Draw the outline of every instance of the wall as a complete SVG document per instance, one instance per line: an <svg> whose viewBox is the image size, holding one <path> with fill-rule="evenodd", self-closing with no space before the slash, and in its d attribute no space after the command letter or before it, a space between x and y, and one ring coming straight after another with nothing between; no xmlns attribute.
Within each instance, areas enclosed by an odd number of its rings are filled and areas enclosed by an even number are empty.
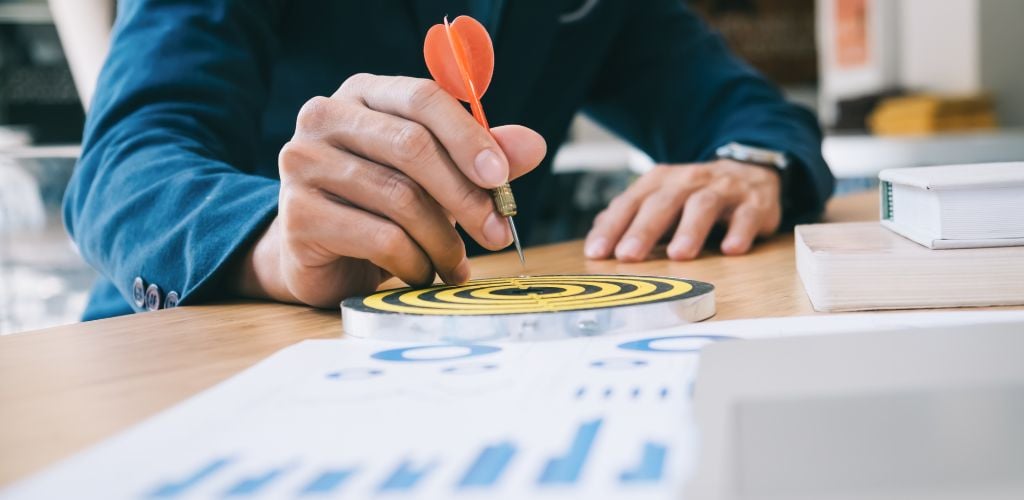
<svg viewBox="0 0 1024 500"><path fill-rule="evenodd" d="M981 87L979 48L979 0L901 0L902 6L900 33L901 53L900 76L902 84L909 89L951 93L976 93Z"/></svg>
<svg viewBox="0 0 1024 500"><path fill-rule="evenodd" d="M1024 61L1024 0L980 0L981 4L980 18L982 30L980 34L981 56L981 79L996 97L1000 123L1005 126L1024 127Z"/></svg>

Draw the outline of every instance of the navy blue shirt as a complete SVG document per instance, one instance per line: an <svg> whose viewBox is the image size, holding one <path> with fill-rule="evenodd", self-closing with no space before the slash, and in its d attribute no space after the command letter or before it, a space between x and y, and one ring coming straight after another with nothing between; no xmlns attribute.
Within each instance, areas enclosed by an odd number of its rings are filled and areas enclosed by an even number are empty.
<svg viewBox="0 0 1024 500"><path fill-rule="evenodd" d="M496 66L493 82L483 101L492 125L519 123L542 133L552 152L564 141L573 114L584 111L662 163L684 163L711 159L717 147L733 141L785 151L796 161L784 220L790 224L819 216L835 182L820 154L821 133L812 113L786 102L775 87L728 51L722 40L679 0L491 0L121 0L110 50L88 115L81 158L64 201L65 223L85 259L102 274L84 317L90 319L144 310L132 297L137 281L158 291L161 305L172 292L181 305L224 298L224 268L250 245L276 214L278 190L277 153L294 132L296 113L312 96L332 94L347 77L359 72L429 77L422 59L422 40L428 28L446 16L479 11L495 40ZM527 236L540 198L547 195L544 179L550 176L550 156L541 167L512 183L522 211L516 221Z"/></svg>

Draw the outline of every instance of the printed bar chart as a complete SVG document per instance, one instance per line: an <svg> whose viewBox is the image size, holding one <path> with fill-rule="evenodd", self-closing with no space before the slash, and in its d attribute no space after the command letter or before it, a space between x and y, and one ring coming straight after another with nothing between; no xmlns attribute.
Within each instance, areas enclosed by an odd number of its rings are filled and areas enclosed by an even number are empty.
<svg viewBox="0 0 1024 500"><path fill-rule="evenodd" d="M325 471L318 475L299 492L300 495L324 495L332 493L347 481L346 480L354 474L354 470L348 469L341 469L339 470L331 470Z"/></svg>
<svg viewBox="0 0 1024 500"><path fill-rule="evenodd" d="M656 482L660 480L662 476L667 449L664 445L657 444L657 443L648 442L644 444L640 461L634 468L623 471L620 476L620 481L624 483L633 483Z"/></svg>
<svg viewBox="0 0 1024 500"><path fill-rule="evenodd" d="M414 488L419 481L431 471L435 464L431 463L417 467L410 460L405 460L399 466L379 487L379 492L391 492L407 490Z"/></svg>
<svg viewBox="0 0 1024 500"><path fill-rule="evenodd" d="M337 495L359 475L369 475L384 479L376 486L376 492L403 497L417 494L425 477L440 469L458 468L457 481L451 485L453 493L461 490L490 491L500 488L499 483L520 450L514 440L503 440L484 445L470 461L458 463L438 457L418 462L408 458L402 459L381 471L367 470L362 466L335 467L311 464L301 474L305 478L295 489L295 497L317 497ZM287 475L296 476L300 474L292 465L276 467L265 470L246 468L244 460L234 457L214 459L179 480L165 482L150 491L148 498L162 498L193 497L199 485L233 463L235 472L217 483L230 485L219 494L225 497L267 496L270 485ZM591 456L599 431L604 423L604 417L582 422L573 428L565 451L539 462L542 471L533 487L573 486L580 482L583 470ZM668 448L665 444L649 441L638 441L636 458L626 467L614 473L619 483L626 486L652 484L662 481Z"/></svg>
<svg viewBox="0 0 1024 500"><path fill-rule="evenodd" d="M259 475L243 478L225 491L223 496L245 496L259 494L261 490L287 471L283 468L275 468Z"/></svg>
<svg viewBox="0 0 1024 500"><path fill-rule="evenodd" d="M179 481L163 484L154 489L148 496L150 498L173 498L187 493L188 491L232 462L232 460L227 458L218 458L205 465L188 477Z"/></svg>
<svg viewBox="0 0 1024 500"><path fill-rule="evenodd" d="M472 488L491 487L496 483L512 459L516 451L516 447L507 441L499 444L486 447L469 468L457 485L461 488Z"/></svg>
<svg viewBox="0 0 1024 500"><path fill-rule="evenodd" d="M550 459L542 472L538 482L542 485L563 485L575 483L579 478L599 429L602 423L601 418L580 425L567 453L563 456Z"/></svg>

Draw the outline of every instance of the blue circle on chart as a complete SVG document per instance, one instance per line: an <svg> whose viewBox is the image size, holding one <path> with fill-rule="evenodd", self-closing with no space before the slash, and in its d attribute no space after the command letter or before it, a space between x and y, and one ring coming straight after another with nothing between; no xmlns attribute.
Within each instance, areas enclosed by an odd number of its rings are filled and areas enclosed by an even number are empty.
<svg viewBox="0 0 1024 500"><path fill-rule="evenodd" d="M371 368L349 368L327 373L325 378L332 380L359 380L372 378L383 374L383 370Z"/></svg>
<svg viewBox="0 0 1024 500"><path fill-rule="evenodd" d="M633 369L643 367L648 365L647 361L641 359L625 358L609 358L607 359L596 360L590 363L590 366L596 368L614 370L622 370Z"/></svg>
<svg viewBox="0 0 1024 500"><path fill-rule="evenodd" d="M494 353L500 351L500 347L476 344L436 344L430 345L408 347L381 351L371 355L372 358L385 361L402 362L420 362L443 361L462 359Z"/></svg>
<svg viewBox="0 0 1024 500"><path fill-rule="evenodd" d="M494 370L498 368L498 364L488 363L483 363L479 364L469 364L448 366L442 369L441 372L446 374L467 375L481 373Z"/></svg>
<svg viewBox="0 0 1024 500"><path fill-rule="evenodd" d="M675 335L671 336L657 337L626 342L617 346L622 349L649 352L694 353L699 352L702 346L712 342L735 339L735 337L716 335Z"/></svg>

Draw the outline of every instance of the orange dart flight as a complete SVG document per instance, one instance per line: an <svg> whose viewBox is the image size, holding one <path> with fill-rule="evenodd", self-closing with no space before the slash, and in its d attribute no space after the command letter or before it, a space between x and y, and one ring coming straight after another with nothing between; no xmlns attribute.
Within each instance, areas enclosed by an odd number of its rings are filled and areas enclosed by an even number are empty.
<svg viewBox="0 0 1024 500"><path fill-rule="evenodd" d="M480 99L488 88L492 78L494 66L494 55L492 41L484 26L470 16L459 16L451 23L445 18L444 23L435 25L427 33L424 44L424 55L427 66L434 80L451 95L462 101L469 103L474 116L482 126L487 127L487 122L480 103Z"/></svg>
<svg viewBox="0 0 1024 500"><path fill-rule="evenodd" d="M490 127L484 113L480 100L490 84L494 68L494 53L491 39L484 26L470 16L459 16L450 24L445 16L444 23L435 25L428 31L424 43L424 58L429 71L435 81L446 91L457 99L469 103L473 116L479 124L489 131ZM508 221L520 261L525 267L525 260L517 232L512 218L517 212L517 207L510 187L507 183L491 191L492 197L499 212Z"/></svg>

